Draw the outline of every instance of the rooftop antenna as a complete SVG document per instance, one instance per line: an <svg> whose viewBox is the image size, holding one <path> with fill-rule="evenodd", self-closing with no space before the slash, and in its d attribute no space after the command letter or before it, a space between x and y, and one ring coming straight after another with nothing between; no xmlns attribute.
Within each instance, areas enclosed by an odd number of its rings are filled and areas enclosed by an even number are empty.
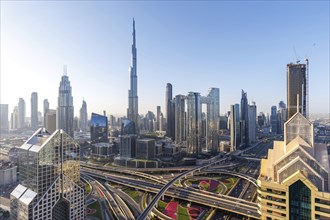
<svg viewBox="0 0 330 220"><path fill-rule="evenodd" d="M67 64L63 65L63 75L66 76L67 76L67 65L65 65Z"/></svg>

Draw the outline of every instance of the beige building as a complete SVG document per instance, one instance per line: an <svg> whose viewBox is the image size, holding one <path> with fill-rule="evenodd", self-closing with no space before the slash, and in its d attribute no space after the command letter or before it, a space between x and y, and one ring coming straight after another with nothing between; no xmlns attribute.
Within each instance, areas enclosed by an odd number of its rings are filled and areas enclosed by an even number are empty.
<svg viewBox="0 0 330 220"><path fill-rule="evenodd" d="M260 176L257 181L258 185L258 202L260 207L259 211L263 219L295 219L299 220L316 219L330 219L330 204L329 157L326 146L322 144L318 144L314 143L313 124L304 117L301 113L297 112L284 124L284 141L274 141L273 149L268 150L268 159L262 159L261 164Z"/></svg>

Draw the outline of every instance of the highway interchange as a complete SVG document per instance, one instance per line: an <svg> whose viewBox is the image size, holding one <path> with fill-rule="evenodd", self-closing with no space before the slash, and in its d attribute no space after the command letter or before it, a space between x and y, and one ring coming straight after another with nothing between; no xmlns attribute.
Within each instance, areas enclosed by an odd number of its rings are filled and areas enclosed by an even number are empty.
<svg viewBox="0 0 330 220"><path fill-rule="evenodd" d="M103 219L147 219L155 216L159 219L170 219L156 209L159 199L166 197L174 198L208 207L216 211L212 219L231 219L231 216L236 216L253 219L259 219L258 206L256 202L256 185L255 180L259 174L260 162L257 160L247 160L242 158L260 158L265 156L269 147L271 146L271 141L261 142L254 147L244 152L235 160L230 160L229 156L223 157L218 156L209 160L205 164L193 167L169 168L165 170L162 168L140 170L119 167L103 166L81 162L81 169L82 177L92 185L93 191L99 194L99 201L101 206ZM200 175L235 176L239 179L229 192L226 195L208 192L190 187L182 184L182 180ZM119 186L133 189L148 193L147 199L142 202L138 203L118 187L113 186ZM162 173L156 175L151 172Z"/></svg>

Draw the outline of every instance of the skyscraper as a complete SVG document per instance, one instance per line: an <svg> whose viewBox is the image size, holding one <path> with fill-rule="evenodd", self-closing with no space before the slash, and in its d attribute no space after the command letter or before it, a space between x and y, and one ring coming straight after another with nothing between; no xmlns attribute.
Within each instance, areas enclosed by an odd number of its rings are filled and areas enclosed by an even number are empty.
<svg viewBox="0 0 330 220"><path fill-rule="evenodd" d="M161 122L162 123L160 119L161 111L161 106L157 106L156 117L156 130L158 130L159 131L161 126Z"/></svg>
<svg viewBox="0 0 330 220"><path fill-rule="evenodd" d="M74 114L73 99L72 94L72 90L67 72L66 66L64 66L63 75L60 84L59 89L58 104L57 111L56 115L57 121L56 125L57 129L62 129L68 134L72 137L73 137L73 133L74 129L73 130Z"/></svg>
<svg viewBox="0 0 330 220"><path fill-rule="evenodd" d="M172 84L168 83L167 83L166 87L165 102L165 107L166 125L166 135L171 138L174 139L175 137L175 104L173 100L172 92Z"/></svg>
<svg viewBox="0 0 330 220"><path fill-rule="evenodd" d="M256 116L257 108L255 102L252 102L252 105L249 105L248 108L249 126L249 140L251 143L256 141L257 123L257 114Z"/></svg>
<svg viewBox="0 0 330 220"><path fill-rule="evenodd" d="M209 89L209 93L207 96L207 105L206 126L206 151L211 152L216 152L219 146L219 141L218 134L219 126L220 106L220 95L219 88L211 88Z"/></svg>
<svg viewBox="0 0 330 220"><path fill-rule="evenodd" d="M26 109L26 105L24 100L23 98L19 98L18 109L18 127L16 128L24 128L25 126Z"/></svg>
<svg viewBox="0 0 330 220"><path fill-rule="evenodd" d="M32 129L36 129L38 126L38 94L35 92L34 91L31 95L31 127Z"/></svg>
<svg viewBox="0 0 330 220"><path fill-rule="evenodd" d="M175 142L178 144L182 144L182 142L186 140L185 125L186 118L185 109L185 98L187 98L183 95L177 95L174 100L175 104Z"/></svg>
<svg viewBox="0 0 330 220"><path fill-rule="evenodd" d="M135 25L135 21L133 18L133 41L131 55L130 77L130 88L128 92L128 104L127 117L134 122L137 130L138 130L139 125L138 121L139 117L138 112L138 108L137 81L137 50L136 46Z"/></svg>
<svg viewBox="0 0 330 220"><path fill-rule="evenodd" d="M44 117L44 122L46 130L50 132L51 133L55 132L56 128L56 110L52 109L48 109Z"/></svg>
<svg viewBox="0 0 330 220"><path fill-rule="evenodd" d="M239 104L235 104L230 106L230 141L231 147L233 151L237 150L239 148L241 139L240 138L240 119L239 108Z"/></svg>
<svg viewBox="0 0 330 220"><path fill-rule="evenodd" d="M90 132L91 142L94 143L108 142L108 119L106 116L97 114L96 113L92 113L91 118Z"/></svg>
<svg viewBox="0 0 330 220"><path fill-rule="evenodd" d="M58 220L63 219L84 219L84 189L80 183L80 168L79 145L67 134L62 130L57 130L53 135L43 128L39 128L19 149L19 185L11 192L11 219L37 220L52 219Z"/></svg>
<svg viewBox="0 0 330 220"><path fill-rule="evenodd" d="M197 155L201 153L202 151L202 111L201 98L200 93L194 92L189 92L189 93L186 100L187 102L187 118L186 122L187 142L187 151L188 155Z"/></svg>
<svg viewBox="0 0 330 220"><path fill-rule="evenodd" d="M86 131L88 130L88 126L87 111L87 104L85 100L83 100L82 106L80 110L80 115L79 119L80 121L79 126L82 131Z"/></svg>
<svg viewBox="0 0 330 220"><path fill-rule="evenodd" d="M299 95L299 104L300 102L299 110L304 116L308 118L307 112L308 106L306 105L307 103L307 85L306 68L306 64L302 64L298 63L297 64L289 63L291 64L287 64L287 96L288 118L291 118L297 111L296 105L297 103L297 95Z"/></svg>
<svg viewBox="0 0 330 220"><path fill-rule="evenodd" d="M271 219L329 219L330 189L330 183L329 179L330 175L329 162L329 158L326 145L314 143L314 137L313 124L298 111L284 124L284 141L274 141L274 147L268 150L268 155L267 159L262 159L261 164L260 174L257 181L258 187L258 195L259 211L262 220Z"/></svg>
<svg viewBox="0 0 330 220"><path fill-rule="evenodd" d="M45 120L46 114L49 110L49 104L48 99L44 99L43 102L43 114L44 120L43 124L44 122L44 127L46 127Z"/></svg>
<svg viewBox="0 0 330 220"><path fill-rule="evenodd" d="M248 104L247 93L242 90L241 103L240 122L240 127L241 133L240 131L241 139L241 147L248 147L249 143L249 127L248 108Z"/></svg>
<svg viewBox="0 0 330 220"><path fill-rule="evenodd" d="M278 132L278 125L277 110L276 106L272 106L271 109L270 124L271 122L271 131L273 134L277 134Z"/></svg>
<svg viewBox="0 0 330 220"><path fill-rule="evenodd" d="M8 104L0 104L0 131L2 131L7 132L9 129L9 119L8 112L9 114L8 108Z"/></svg>
<svg viewBox="0 0 330 220"><path fill-rule="evenodd" d="M18 129L18 106L15 106L13 112L11 113L10 128L12 130Z"/></svg>

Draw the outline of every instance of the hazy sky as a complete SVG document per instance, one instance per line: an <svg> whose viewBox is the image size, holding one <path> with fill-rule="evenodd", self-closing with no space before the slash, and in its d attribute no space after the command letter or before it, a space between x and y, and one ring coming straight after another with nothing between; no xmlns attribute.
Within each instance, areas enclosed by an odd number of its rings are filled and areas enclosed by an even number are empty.
<svg viewBox="0 0 330 220"><path fill-rule="evenodd" d="M240 103L241 89L247 91L249 101L255 100L258 111L270 112L271 105L277 105L280 100L286 101L286 64L296 60L293 46L302 61L307 55L310 60L310 112L315 113L329 113L329 1L289 1L280 1L264 2L260 1L178 2L173 1L163 2L126 2L103 1L96 2L80 1L46 1L42 2L22 1L1 1L1 103L9 104L9 113L17 105L19 97L25 98L27 106L27 116L30 116L30 98L32 92L37 92L39 100L39 112L43 109L42 100L47 98L52 109L56 109L59 84L64 64L68 65L68 74L73 90L75 112L77 116L84 97L87 103L89 117L92 112L101 113L105 109L108 114L125 115L128 104L129 72L132 38L132 17L136 19L136 26L138 61L138 81L139 113L144 114L149 110L156 112L156 106L161 105L164 112L165 87L168 82L172 83L174 95L181 94L186 95L190 90L206 95L210 87L220 87L220 99L221 115L229 110L230 104Z"/></svg>

